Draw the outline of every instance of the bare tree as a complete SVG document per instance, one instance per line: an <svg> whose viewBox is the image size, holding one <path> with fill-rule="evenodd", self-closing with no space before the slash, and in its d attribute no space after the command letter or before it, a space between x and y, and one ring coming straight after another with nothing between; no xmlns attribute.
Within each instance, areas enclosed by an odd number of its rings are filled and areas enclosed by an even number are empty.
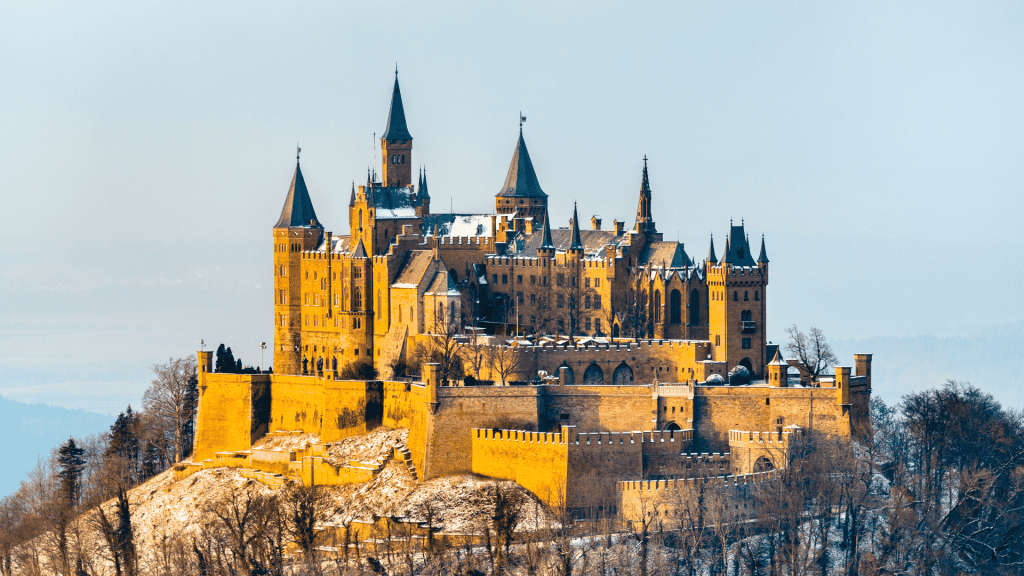
<svg viewBox="0 0 1024 576"><path fill-rule="evenodd" d="M465 342L461 339L459 318L445 312L435 316L429 335L429 345L425 352L430 361L439 364L442 379L446 384L462 376L462 365L461 358Z"/></svg>
<svg viewBox="0 0 1024 576"><path fill-rule="evenodd" d="M786 351L801 362L810 374L812 381L828 369L836 364L838 360L827 342L823 332L816 327L812 327L806 336L795 324L785 330L790 338L786 346Z"/></svg>
<svg viewBox="0 0 1024 576"><path fill-rule="evenodd" d="M519 345L507 342L501 343L497 342L492 346L488 350L490 358L492 371L497 373L500 378L502 387L507 384L509 377L519 372L524 362L525 358L524 354Z"/></svg>
<svg viewBox="0 0 1024 576"><path fill-rule="evenodd" d="M155 377L143 396L143 407L158 435L160 441L155 443L164 453L165 459L171 463L178 462L191 451L191 439L198 399L197 361L195 357L187 356L179 359L170 358L166 364L156 364L152 367Z"/></svg>
<svg viewBox="0 0 1024 576"><path fill-rule="evenodd" d="M564 329L568 336L571 344L575 342L575 337L580 331L582 299L582 281L579 267L575 265L564 268L564 272L558 272L556 276L556 284L553 291L556 302L556 313L562 321L560 328Z"/></svg>
<svg viewBox="0 0 1024 576"><path fill-rule="evenodd" d="M239 489L232 489L225 498L210 503L206 510L213 519L207 526L207 532L203 537L220 543L218 554L231 573L251 574L266 568L266 535L273 525L273 517L277 512L276 502L249 481ZM230 552L229 556L223 552Z"/></svg>
<svg viewBox="0 0 1024 576"><path fill-rule="evenodd" d="M288 534L291 540L302 552L307 563L312 564L316 562L316 552L320 544L322 532L317 530L317 525L323 522L328 514L331 500L329 495L323 487L317 486L304 486L299 481L289 485L284 492L282 506L287 525Z"/></svg>

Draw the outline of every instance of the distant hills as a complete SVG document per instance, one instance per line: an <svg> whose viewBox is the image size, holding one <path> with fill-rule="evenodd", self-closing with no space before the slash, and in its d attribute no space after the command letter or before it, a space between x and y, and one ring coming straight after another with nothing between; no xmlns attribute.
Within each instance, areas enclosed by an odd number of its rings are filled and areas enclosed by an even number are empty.
<svg viewBox="0 0 1024 576"><path fill-rule="evenodd" d="M43 404L27 404L0 397L0 438L5 439L0 454L3 463L0 467L0 497L14 492L26 475L35 465L39 457L48 457L51 450L71 436L81 437L94 433L108 430L115 417L92 412L54 407Z"/></svg>
<svg viewBox="0 0 1024 576"><path fill-rule="evenodd" d="M873 353L873 392L890 404L896 403L905 394L939 386L949 379L968 381L986 392L990 393L1007 408L1024 409L1024 321L997 326L965 335L949 336L924 335L901 337L881 337L853 340L836 340L831 343L842 365L852 364L853 353Z"/></svg>

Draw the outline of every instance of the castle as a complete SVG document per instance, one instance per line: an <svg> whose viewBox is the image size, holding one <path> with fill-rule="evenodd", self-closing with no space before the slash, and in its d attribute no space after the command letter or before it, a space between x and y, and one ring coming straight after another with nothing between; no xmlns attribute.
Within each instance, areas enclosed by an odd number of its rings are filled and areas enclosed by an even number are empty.
<svg viewBox="0 0 1024 576"><path fill-rule="evenodd" d="M765 342L769 265L763 237L756 259L743 223L730 226L719 258L712 238L706 259L697 263L679 242L665 241L655 225L646 157L641 172L637 213L631 229L617 219L608 230L595 215L583 230L575 207L568 228L554 228L521 128L507 176L496 194L494 214L432 214L425 170L413 182L413 144L396 75L386 129L381 138L381 174L369 170L365 184L351 187L348 235L328 232L317 217L298 160L279 220L274 226L274 374L243 375L212 373L212 353L200 352L200 396L193 466L235 464L259 468L260 457L247 449L263 434L315 432L323 445L382 426L409 428L408 462L419 480L470 472L519 482L550 504L582 509L597 502L614 510L641 491L706 471L737 476L739 485L784 463L787 442L808 433L848 437L867 431L871 355L857 354L854 365L815 380L797 360L784 360L778 347ZM344 470L330 470L315 446L287 457L288 466L264 465L309 481L346 483Z"/></svg>

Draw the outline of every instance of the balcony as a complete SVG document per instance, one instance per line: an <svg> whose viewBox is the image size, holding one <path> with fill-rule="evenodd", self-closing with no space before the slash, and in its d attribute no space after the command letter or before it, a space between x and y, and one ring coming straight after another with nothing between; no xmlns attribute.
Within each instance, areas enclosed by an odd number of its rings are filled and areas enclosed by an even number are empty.
<svg viewBox="0 0 1024 576"><path fill-rule="evenodd" d="M756 326L756 322L752 321L741 321L741 333L748 334L755 333L757 328Z"/></svg>

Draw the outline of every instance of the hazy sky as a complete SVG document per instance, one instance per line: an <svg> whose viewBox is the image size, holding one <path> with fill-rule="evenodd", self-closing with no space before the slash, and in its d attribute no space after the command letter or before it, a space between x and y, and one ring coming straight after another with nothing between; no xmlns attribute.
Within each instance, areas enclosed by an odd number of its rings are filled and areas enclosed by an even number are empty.
<svg viewBox="0 0 1024 576"><path fill-rule="evenodd" d="M921 334L957 334L1022 320L1020 219L1024 203L1024 2L1006 2L512 3L41 3L0 3L0 371L0 396L110 412L139 397L149 378L148 365L197 350L199 340L228 343L246 363L259 363L259 341L272 339L271 234L294 168L295 144L301 142L303 172L319 217L334 232L348 233L347 204L351 182L362 182L373 156L373 134L383 132L396 61L413 142L413 163L428 166L433 209L490 212L514 150L519 110L528 117L525 136L555 221L566 225L575 200L585 221L594 213L633 224L643 155L649 156L657 228L702 259L710 233L722 240L731 219L744 219L753 241L765 234L771 266L768 338L779 342L787 325L820 326L834 339Z"/></svg>

